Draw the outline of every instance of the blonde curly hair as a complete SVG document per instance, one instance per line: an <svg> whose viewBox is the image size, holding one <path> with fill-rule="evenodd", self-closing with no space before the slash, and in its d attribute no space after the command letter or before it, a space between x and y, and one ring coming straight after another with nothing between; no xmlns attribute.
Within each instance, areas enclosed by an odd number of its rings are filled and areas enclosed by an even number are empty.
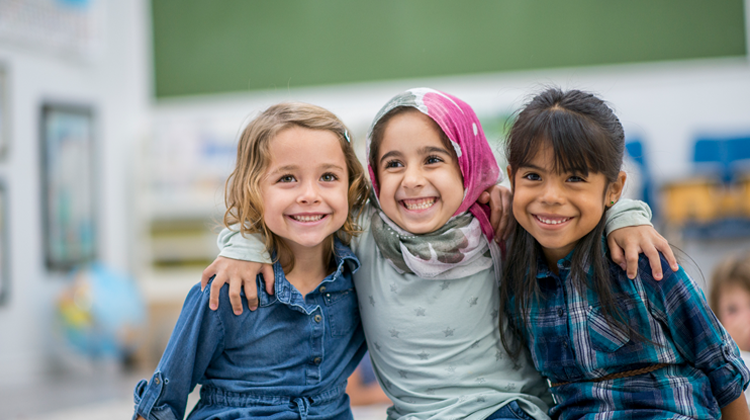
<svg viewBox="0 0 750 420"><path fill-rule="evenodd" d="M225 199L226 211L223 219L224 225L231 229L238 225L241 235L260 233L264 237L266 250L270 253L281 250L291 259L283 268L286 273L294 268L294 258L289 249L279 237L269 230L263 218L264 210L260 184L271 162L270 142L278 133L287 128L297 126L309 129L330 131L339 139L346 161L349 187L348 192L348 213L346 221L336 234L343 243L348 245L352 237L362 232L356 222L359 214L363 209L369 193L369 182L351 144L347 128L334 114L323 108L310 104L294 102L288 102L271 106L250 122L243 131L239 141L235 168L228 178L225 187ZM331 255L334 240L332 235L326 242L327 255Z"/></svg>

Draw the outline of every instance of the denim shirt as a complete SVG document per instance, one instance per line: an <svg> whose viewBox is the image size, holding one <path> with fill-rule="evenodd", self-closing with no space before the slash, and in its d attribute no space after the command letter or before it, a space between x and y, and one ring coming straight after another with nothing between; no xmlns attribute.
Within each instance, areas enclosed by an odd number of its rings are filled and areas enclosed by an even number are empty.
<svg viewBox="0 0 750 420"><path fill-rule="evenodd" d="M188 419L222 419L268 417L276 419L352 419L348 397L345 393L346 381L364 355L366 348L352 277L359 267L359 261L349 248L337 241L333 250L337 269L323 280L314 290L304 297L287 280L279 264L274 264L275 280L275 295L267 295L260 275L258 279L259 308L251 313L243 297L244 312L237 317L228 303L228 285L222 286L218 311L209 310L209 287L201 292L199 283L190 290L167 347L150 381L142 380L134 387L135 413L149 420L183 419L188 395L198 382L202 384L199 402Z"/></svg>
<svg viewBox="0 0 750 420"><path fill-rule="evenodd" d="M641 254L637 278L633 280L628 279L625 272L608 258L611 284L618 308L628 327L607 322L596 294L589 288L579 293L570 278L571 254L556 263L560 274L554 274L543 261L539 261L536 281L542 294L539 299L532 298L527 309L528 323L521 328L531 352L535 366L554 386L550 387L557 405L550 410L550 417L564 419L606 414L606 418L719 418L721 408L741 396L750 379L750 373L741 360L738 348L710 310L701 289L682 271L672 272L662 255L663 281L654 281L648 259ZM601 381L597 380L609 375L648 367L662 363L667 366L649 373ZM515 315L514 322L521 327L521 316Z"/></svg>

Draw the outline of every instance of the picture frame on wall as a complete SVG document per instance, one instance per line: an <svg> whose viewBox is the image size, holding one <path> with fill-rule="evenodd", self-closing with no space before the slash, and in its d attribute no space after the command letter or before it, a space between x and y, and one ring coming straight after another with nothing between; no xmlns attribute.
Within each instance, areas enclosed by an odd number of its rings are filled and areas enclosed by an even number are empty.
<svg viewBox="0 0 750 420"><path fill-rule="evenodd" d="M0 181L0 307L9 301L10 293L10 286L9 252L8 248L9 240L8 236L9 234L7 193L4 182Z"/></svg>
<svg viewBox="0 0 750 420"><path fill-rule="evenodd" d="M5 158L8 152L10 131L9 130L9 124L10 120L9 113L9 96L8 89L9 91L8 74L5 66L0 63L0 158Z"/></svg>
<svg viewBox="0 0 750 420"><path fill-rule="evenodd" d="M42 189L43 221L46 265L49 270L60 271L68 271L79 265L93 261L96 256L96 217L94 155L94 113L91 107L78 105L45 103L42 107L41 123Z"/></svg>

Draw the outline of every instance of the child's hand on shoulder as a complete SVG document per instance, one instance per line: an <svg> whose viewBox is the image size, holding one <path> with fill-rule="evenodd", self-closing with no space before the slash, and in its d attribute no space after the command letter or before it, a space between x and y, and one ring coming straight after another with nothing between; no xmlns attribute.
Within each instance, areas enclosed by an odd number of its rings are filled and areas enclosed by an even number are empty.
<svg viewBox="0 0 750 420"><path fill-rule="evenodd" d="M481 204L489 204L491 211L490 222L495 232L495 241L498 242L506 240L510 232L507 229L511 215L511 203L512 193L508 188L498 185L494 185L483 192L476 201Z"/></svg>
<svg viewBox="0 0 750 420"><path fill-rule="evenodd" d="M679 267L667 240L652 227L647 225L625 227L612 231L607 237L607 242L612 260L626 270L628 278L633 279L637 276L639 255L643 253L649 260L654 280L661 280L663 275L659 251L663 254L673 271L678 271Z"/></svg>
<svg viewBox="0 0 750 420"><path fill-rule="evenodd" d="M263 274L267 294L273 294L274 286L274 274L272 265L233 259L219 256L203 271L201 281L201 289L202 291L213 277L210 290L209 308L216 310L219 304L219 296L221 288L225 283L229 283L229 299L235 315L241 315L243 310L240 292L244 290L249 309L253 311L257 309L259 303L256 281L257 274Z"/></svg>

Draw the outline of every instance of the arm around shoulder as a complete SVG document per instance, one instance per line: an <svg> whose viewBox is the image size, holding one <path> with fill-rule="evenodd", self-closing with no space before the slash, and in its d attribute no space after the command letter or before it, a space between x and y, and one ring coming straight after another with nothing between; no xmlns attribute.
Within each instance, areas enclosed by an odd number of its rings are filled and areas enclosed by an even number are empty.
<svg viewBox="0 0 750 420"><path fill-rule="evenodd" d="M653 226L651 222L652 214L650 207L644 201L622 198L615 203L606 213L606 220L605 231L608 236L613 231L625 227L645 225L649 226Z"/></svg>
<svg viewBox="0 0 750 420"><path fill-rule="evenodd" d="M267 264L272 264L271 258L265 247L265 243L260 234L254 234L242 235L239 231L236 225L232 227L238 230L223 228L217 239L217 245L220 250L220 256L232 259L250 261Z"/></svg>

